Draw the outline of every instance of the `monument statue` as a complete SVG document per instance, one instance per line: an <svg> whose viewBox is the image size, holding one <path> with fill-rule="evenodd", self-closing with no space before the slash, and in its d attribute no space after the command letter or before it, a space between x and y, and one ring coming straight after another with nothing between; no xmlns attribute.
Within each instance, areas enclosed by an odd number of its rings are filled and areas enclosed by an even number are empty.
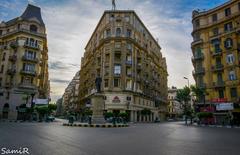
<svg viewBox="0 0 240 155"><path fill-rule="evenodd" d="M98 76L95 81L96 88L98 93L101 91L101 87L102 79L100 76Z"/></svg>

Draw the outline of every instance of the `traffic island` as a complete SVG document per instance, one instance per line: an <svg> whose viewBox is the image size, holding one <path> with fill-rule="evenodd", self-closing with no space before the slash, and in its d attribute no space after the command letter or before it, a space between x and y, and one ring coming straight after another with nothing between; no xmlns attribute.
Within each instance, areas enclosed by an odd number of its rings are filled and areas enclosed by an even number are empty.
<svg viewBox="0 0 240 155"><path fill-rule="evenodd" d="M125 127L129 127L129 125L127 124L114 124L116 125L112 124L82 124L72 123L74 124L68 123L63 123L63 126L79 127L85 127L100 128L116 128Z"/></svg>

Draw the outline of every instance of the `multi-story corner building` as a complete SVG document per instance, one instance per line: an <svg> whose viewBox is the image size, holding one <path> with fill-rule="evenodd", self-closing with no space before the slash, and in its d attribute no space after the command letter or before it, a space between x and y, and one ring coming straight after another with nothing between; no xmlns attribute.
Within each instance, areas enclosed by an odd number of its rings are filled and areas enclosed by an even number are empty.
<svg viewBox="0 0 240 155"><path fill-rule="evenodd" d="M96 77L101 77L102 81L101 86L101 92L105 97L105 111L116 113L123 112L128 112L130 121L152 121L159 118L164 119L167 109L167 70L166 61L161 52L161 48L158 43L151 34L134 11L126 10L113 10L111 11L105 11L86 46L84 56L81 60L80 81L80 102L84 105L89 102L89 97L96 92L95 83ZM140 111L144 109L151 110L151 114L147 116L142 115Z"/></svg>
<svg viewBox="0 0 240 155"><path fill-rule="evenodd" d="M227 102L232 103L239 103L240 95L240 27L240 0L231 0L223 4L212 9L205 11L193 11L192 21L193 25L193 30L192 35L194 40L191 45L192 49L193 55L192 61L194 66L194 70L193 75L195 79L196 83L198 87L206 89L205 103Z"/></svg>
<svg viewBox="0 0 240 155"><path fill-rule="evenodd" d="M35 99L40 98L48 99L50 89L48 75L48 53L46 31L45 25L43 21L41 16L41 12L40 8L29 4L26 9L22 15L6 22L2 21L0 24L0 116L4 118L15 119L20 116L21 113L24 112L24 107L30 107Z"/></svg>
<svg viewBox="0 0 240 155"><path fill-rule="evenodd" d="M181 116L183 112L181 105L177 100L176 102L177 90L179 90L175 87L171 87L173 88L169 88L168 91L168 114L169 118L176 118Z"/></svg>
<svg viewBox="0 0 240 155"><path fill-rule="evenodd" d="M63 93L62 104L64 113L75 112L77 112L79 104L79 96L78 98L79 92L79 84L80 76L80 72L78 71L73 78L65 90L64 95Z"/></svg>

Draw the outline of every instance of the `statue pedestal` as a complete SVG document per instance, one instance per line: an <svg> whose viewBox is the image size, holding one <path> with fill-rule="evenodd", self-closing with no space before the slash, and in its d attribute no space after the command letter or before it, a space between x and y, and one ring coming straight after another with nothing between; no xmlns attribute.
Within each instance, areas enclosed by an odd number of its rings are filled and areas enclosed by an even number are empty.
<svg viewBox="0 0 240 155"><path fill-rule="evenodd" d="M105 122L104 115L103 117L104 105L104 96L101 94L97 93L95 94L91 97L92 111L93 111L92 118L92 123L95 124L104 124Z"/></svg>

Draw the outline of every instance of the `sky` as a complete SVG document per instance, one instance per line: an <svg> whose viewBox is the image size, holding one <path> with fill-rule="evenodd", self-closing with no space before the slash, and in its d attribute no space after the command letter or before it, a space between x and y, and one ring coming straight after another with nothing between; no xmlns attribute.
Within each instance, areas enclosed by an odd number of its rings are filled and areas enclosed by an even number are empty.
<svg viewBox="0 0 240 155"><path fill-rule="evenodd" d="M104 11L112 9L111 0L0 0L0 21L7 21L21 15L25 9L28 3L41 7L42 15L47 31L48 46L49 58L49 70L51 86L51 97L54 102L61 97L65 89L75 74L80 68L81 58L84 53L84 49ZM195 83L192 74L193 67L191 60L192 53L191 50L192 35L191 37L192 26L191 19L192 15L192 11L197 9L204 10L208 10L229 0L116 0L116 7L120 10L134 10L154 37L157 39L162 49L161 51L167 62L168 72L168 87L175 86L179 88L187 85L187 80L182 77L188 77L191 85Z"/></svg>

